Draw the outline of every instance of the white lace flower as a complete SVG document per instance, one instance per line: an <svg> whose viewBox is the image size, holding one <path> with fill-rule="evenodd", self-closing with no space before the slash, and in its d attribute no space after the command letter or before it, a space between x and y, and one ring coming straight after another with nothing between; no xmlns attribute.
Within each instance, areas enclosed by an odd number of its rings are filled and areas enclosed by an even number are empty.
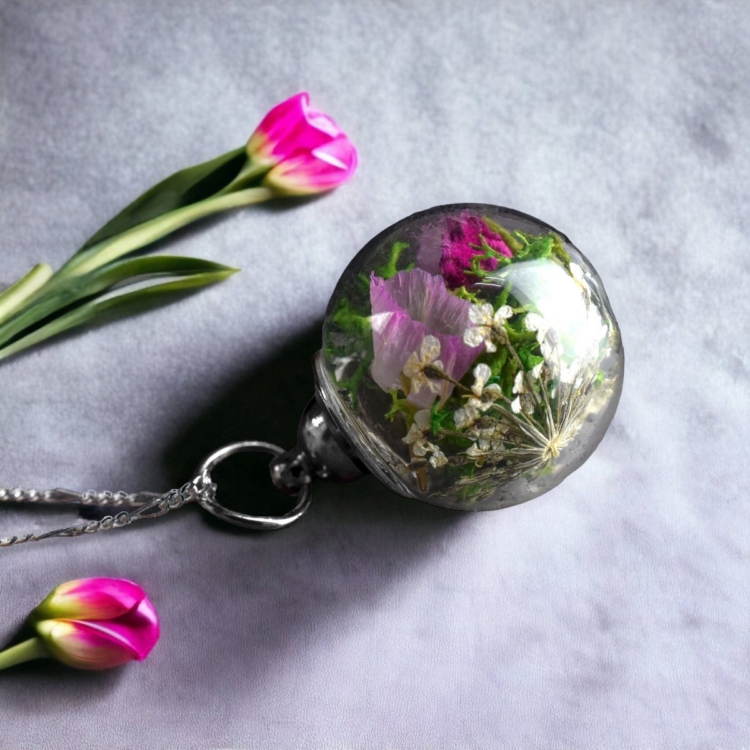
<svg viewBox="0 0 750 750"><path fill-rule="evenodd" d="M609 328L598 313L588 316L584 337L587 344L584 349L583 355L588 358L597 360L609 334Z"/></svg>
<svg viewBox="0 0 750 750"><path fill-rule="evenodd" d="M540 346L540 350L542 355L548 363L552 363L558 360L562 360L564 352L557 333L545 318L535 313L527 313L525 320L525 325L528 330L536 333L536 338Z"/></svg>
<svg viewBox="0 0 750 750"><path fill-rule="evenodd" d="M467 432L467 436L474 440L497 441L501 440L507 434L508 426L496 420L484 418L476 424Z"/></svg>
<svg viewBox="0 0 750 750"><path fill-rule="evenodd" d="M414 351L408 358L403 368L403 374L410 382L410 392L417 394L424 386L433 393L439 393L442 386L442 381L429 378L424 369L428 367L437 370L443 371L443 363L438 359L441 349L440 341L432 335L427 335L423 339L418 353Z"/></svg>
<svg viewBox="0 0 750 750"><path fill-rule="evenodd" d="M483 459L486 455L487 452L480 447L478 443L474 443L466 450L466 455L471 458L476 460L479 459Z"/></svg>
<svg viewBox="0 0 750 750"><path fill-rule="evenodd" d="M440 449L433 445L433 450L432 454L428 460L430 464L433 468L440 468L448 464L448 459L444 453Z"/></svg>
<svg viewBox="0 0 750 750"><path fill-rule="evenodd" d="M480 461L485 459L489 456L496 454L502 451L503 446L501 441L479 438L466 450L466 455L472 459Z"/></svg>
<svg viewBox="0 0 750 750"><path fill-rule="evenodd" d="M498 456L504 452L503 440L508 430L507 425L489 417L483 417L466 432L467 436L475 442L466 451L467 456L477 461L482 461L491 456Z"/></svg>
<svg viewBox="0 0 750 750"><path fill-rule="evenodd" d="M458 429L463 429L472 425L480 416L479 410L473 405L467 404L466 406L458 408L454 413L454 423Z"/></svg>
<svg viewBox="0 0 750 750"><path fill-rule="evenodd" d="M537 313L529 312L525 318L525 324L527 331L536 332L537 341L542 344L550 328L550 325L547 320Z"/></svg>
<svg viewBox="0 0 750 750"><path fill-rule="evenodd" d="M502 391L498 384L485 385L487 381L492 375L490 367L482 362L474 368L474 382L471 389L473 395L469 397L465 405L454 412L454 423L459 430L471 426L480 418L482 413L487 411L497 399L501 397Z"/></svg>
<svg viewBox="0 0 750 750"><path fill-rule="evenodd" d="M562 360L564 355L564 350L557 337L552 331L548 331L548 336L540 345L540 350L546 361L550 362L554 362L558 360Z"/></svg>
<svg viewBox="0 0 750 750"><path fill-rule="evenodd" d="M560 381L563 383L571 385L575 388L580 387L583 380L583 374L584 360L578 357L568 364L564 363L561 364Z"/></svg>
<svg viewBox="0 0 750 750"><path fill-rule="evenodd" d="M471 389L474 396L469 398L467 404L476 408L482 412L487 411L495 400L501 397L502 391L498 384L485 385L492 375L490 367L483 363L477 365L474 369L473 373L475 379Z"/></svg>
<svg viewBox="0 0 750 750"><path fill-rule="evenodd" d="M469 311L469 319L475 326L465 329L463 340L466 345L474 347L484 343L486 351L494 353L497 349L495 341L502 343L507 342L507 333L503 323L513 315L512 307L503 304L496 312L490 303L472 305Z"/></svg>
<svg viewBox="0 0 750 750"><path fill-rule="evenodd" d="M480 408L483 412L490 408L490 406L502 396L502 390L499 384L492 384L485 387L482 392L482 402Z"/></svg>
<svg viewBox="0 0 750 750"><path fill-rule="evenodd" d="M518 395L511 403L511 409L516 414L522 412L526 414L532 414L534 410L534 401L531 394L531 390L527 382L523 371L519 370L516 374L513 386L513 393Z"/></svg>
<svg viewBox="0 0 750 750"><path fill-rule="evenodd" d="M448 464L448 460L444 453L435 445L426 439L425 433L430 430L431 422L431 411L428 409L424 409L417 412L414 416L414 420L403 442L411 446L411 451L414 456L422 458L430 454L428 461L433 468L439 468Z"/></svg>
<svg viewBox="0 0 750 750"><path fill-rule="evenodd" d="M481 398L482 392L486 383L491 376L491 369L487 364L481 363L474 368L473 374L475 379L471 389L477 398Z"/></svg>
<svg viewBox="0 0 750 750"><path fill-rule="evenodd" d="M511 407L512 411L516 414L520 413L526 409L524 409L525 403L521 400L521 396L519 394L511 403Z"/></svg>
<svg viewBox="0 0 750 750"><path fill-rule="evenodd" d="M431 413L429 409L423 409L415 413L414 420L406 436L402 439L404 443L412 446L412 452L417 456L424 456L432 448L432 444L427 441L424 434L430 429Z"/></svg>

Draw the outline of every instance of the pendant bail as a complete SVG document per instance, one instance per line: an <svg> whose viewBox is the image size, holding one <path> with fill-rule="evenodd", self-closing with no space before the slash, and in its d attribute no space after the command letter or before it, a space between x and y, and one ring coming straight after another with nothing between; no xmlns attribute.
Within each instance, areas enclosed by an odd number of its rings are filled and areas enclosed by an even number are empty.
<svg viewBox="0 0 750 750"><path fill-rule="evenodd" d="M324 407L317 399L313 398L308 403L300 419L297 434L297 445L289 451L281 452L271 463L271 478L276 487L287 494L296 495L315 478L338 482L349 482L360 478L370 471L357 459L351 447L340 432Z"/></svg>

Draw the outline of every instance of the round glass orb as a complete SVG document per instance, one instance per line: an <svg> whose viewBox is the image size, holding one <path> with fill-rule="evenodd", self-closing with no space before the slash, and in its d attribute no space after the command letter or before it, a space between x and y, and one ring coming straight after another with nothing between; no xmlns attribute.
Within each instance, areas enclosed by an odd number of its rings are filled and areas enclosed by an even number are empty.
<svg viewBox="0 0 750 750"><path fill-rule="evenodd" d="M620 332L599 276L584 255L562 234L537 219L506 208L481 204L459 204L433 208L399 221L369 242L347 267L334 292L325 318L322 349L316 361L318 396L366 466L396 492L441 506L466 510L498 509L529 500L553 488L592 454L613 418L622 389L624 358Z"/></svg>

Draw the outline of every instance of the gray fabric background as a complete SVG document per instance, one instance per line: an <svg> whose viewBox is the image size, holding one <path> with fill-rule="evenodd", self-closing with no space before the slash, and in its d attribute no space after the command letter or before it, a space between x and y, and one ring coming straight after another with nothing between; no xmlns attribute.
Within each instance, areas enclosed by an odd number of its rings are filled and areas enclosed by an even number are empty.
<svg viewBox="0 0 750 750"><path fill-rule="evenodd" d="M42 259L58 267L90 234L141 191L173 171L242 144L269 106L303 88L342 124L361 150L361 169L353 183L322 199L288 207L249 208L183 233L161 249L244 267L233 279L164 309L66 337L0 366L0 484L162 490L184 482L204 453L233 438L260 438L291 445L300 410L313 390L309 359L318 346L321 316L338 276L354 253L379 230L414 211L447 202L479 201L508 205L540 217L568 234L598 267L620 321L628 358L625 391L612 429L590 461L556 490L533 502L494 514L459 515L393 496L371 479L349 486L319 486L312 511L293 529L264 536L225 528L193 509L121 532L0 552L0 641L10 640L28 610L56 584L79 576L122 576L143 583L162 615L163 638L147 661L108 673L84 674L40 662L0 674L0 745L4 748L506 748L749 748L750 742L748 427L750 416L750 256L748 252L750 8L744 0L419 2L2 1L0 8L0 282L9 283ZM270 507L266 470L261 460L227 471L228 487ZM15 508L0 510L2 533L46 528L70 516Z"/></svg>

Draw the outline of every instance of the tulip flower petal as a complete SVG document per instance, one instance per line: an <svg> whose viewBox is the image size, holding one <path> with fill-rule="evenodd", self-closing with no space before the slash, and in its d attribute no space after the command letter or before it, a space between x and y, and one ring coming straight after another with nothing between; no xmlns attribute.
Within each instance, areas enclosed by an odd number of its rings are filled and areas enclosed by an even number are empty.
<svg viewBox="0 0 750 750"><path fill-rule="evenodd" d="M140 660L144 659L150 652L159 638L160 630L157 615L154 607L148 599L144 598L135 609L125 615L114 620L90 622L92 626L96 627L100 626L109 633L118 636L127 642L135 655L133 659Z"/></svg>
<svg viewBox="0 0 750 750"><path fill-rule="evenodd" d="M285 159L271 169L264 179L263 184L281 194L288 195L310 195L333 189L348 181L356 171L358 160L356 148L344 134L310 151L299 151Z"/></svg>
<svg viewBox="0 0 750 750"><path fill-rule="evenodd" d="M37 630L43 638L52 655L61 662L79 669L92 670L105 669L118 666L138 658L137 654L124 637L94 623L69 620L48 620L37 624Z"/></svg>
<svg viewBox="0 0 750 750"><path fill-rule="evenodd" d="M83 619L104 619L118 617L127 613L139 605L146 595L137 584L124 579L92 578L71 581L58 586L37 609L37 613L44 618Z"/></svg>
<svg viewBox="0 0 750 750"><path fill-rule="evenodd" d="M308 92L302 92L281 103L268 112L249 140L247 150L251 158L258 162L277 163L300 150L311 151L329 142L342 134L335 122L327 115L310 107Z"/></svg>

